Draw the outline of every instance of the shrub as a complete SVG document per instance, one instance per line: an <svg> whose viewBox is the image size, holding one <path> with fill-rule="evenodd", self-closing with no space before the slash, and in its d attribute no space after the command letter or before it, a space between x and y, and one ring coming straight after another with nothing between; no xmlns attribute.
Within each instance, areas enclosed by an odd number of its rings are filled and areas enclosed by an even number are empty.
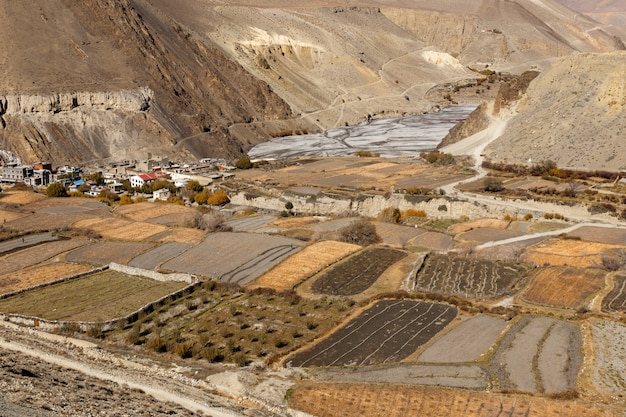
<svg viewBox="0 0 626 417"><path fill-rule="evenodd" d="M427 215L425 211L423 210L407 209L409 210L406 210L404 216L405 218L412 217L416 217L423 218L427 217Z"/></svg>
<svg viewBox="0 0 626 417"><path fill-rule="evenodd" d="M67 197L68 195L67 191L64 185L60 183L53 183L48 186L48 187L46 191L46 195L49 197Z"/></svg>
<svg viewBox="0 0 626 417"><path fill-rule="evenodd" d="M484 191L491 192L499 192L503 190L504 188L503 184L501 179L496 178L492 177L488 177L484 179L483 185Z"/></svg>
<svg viewBox="0 0 626 417"><path fill-rule="evenodd" d="M133 202L132 198L128 195L124 195L120 196L119 204L121 205L132 204Z"/></svg>
<svg viewBox="0 0 626 417"><path fill-rule="evenodd" d="M208 199L210 195L209 189L205 189L200 192L194 196L194 201L198 204L206 204Z"/></svg>
<svg viewBox="0 0 626 417"><path fill-rule="evenodd" d="M339 229L339 240L348 243L359 244L357 245L366 246L380 242L382 240L376 231L375 225L364 219L354 221L350 224Z"/></svg>
<svg viewBox="0 0 626 417"><path fill-rule="evenodd" d="M244 170L252 168L253 165L250 159L247 155L241 157L237 160L235 164L236 168Z"/></svg>
<svg viewBox="0 0 626 417"><path fill-rule="evenodd" d="M194 192L200 192L204 189L203 188L197 180L191 180L186 184L185 188L186 190Z"/></svg>
<svg viewBox="0 0 626 417"><path fill-rule="evenodd" d="M533 217L533 215L529 213L528 213L524 216L524 220L526 221L530 221Z"/></svg>
<svg viewBox="0 0 626 417"><path fill-rule="evenodd" d="M389 223L395 223L397 224L401 222L402 215L401 214L400 210L397 208L385 208L379 215L378 219L381 221Z"/></svg>
<svg viewBox="0 0 626 417"><path fill-rule="evenodd" d="M229 203L230 201L225 191L218 189L210 196L208 198L206 202L208 204L217 206Z"/></svg>

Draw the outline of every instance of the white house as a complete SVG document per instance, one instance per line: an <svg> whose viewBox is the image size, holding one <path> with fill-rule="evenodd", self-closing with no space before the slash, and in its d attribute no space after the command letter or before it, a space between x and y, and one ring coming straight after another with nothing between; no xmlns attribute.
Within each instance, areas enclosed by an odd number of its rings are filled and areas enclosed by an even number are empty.
<svg viewBox="0 0 626 417"><path fill-rule="evenodd" d="M143 187L144 184L149 183L154 181L159 177L154 173L151 173L147 174L143 174L135 175L130 177L130 181L131 187L135 188L139 188Z"/></svg>

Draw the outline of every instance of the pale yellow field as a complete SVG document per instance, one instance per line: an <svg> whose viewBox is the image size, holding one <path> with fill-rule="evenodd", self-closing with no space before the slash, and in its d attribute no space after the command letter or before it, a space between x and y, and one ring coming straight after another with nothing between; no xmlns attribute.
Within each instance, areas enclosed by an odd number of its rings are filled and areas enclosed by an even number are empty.
<svg viewBox="0 0 626 417"><path fill-rule="evenodd" d="M52 281L90 270L91 266L77 264L65 263L52 263L27 269L24 269L1 275L0 276L0 293L5 293L35 286L43 283Z"/></svg>
<svg viewBox="0 0 626 417"><path fill-rule="evenodd" d="M299 252L293 255L251 283L251 287L266 287L281 290L291 288L296 284L327 266L360 249L360 246L351 244L333 241L322 241L306 247Z"/></svg>
<svg viewBox="0 0 626 417"><path fill-rule="evenodd" d="M320 222L316 218L312 217L290 217L278 219L270 223L269 224L277 227L284 230L294 228L299 228L307 225L314 224Z"/></svg>
<svg viewBox="0 0 626 417"><path fill-rule="evenodd" d="M552 240L537 245L531 248L524 254L523 258L540 266L547 264L554 265L566 265L580 267L584 268L602 265L601 254L609 249L618 248L624 248L624 246L594 242L590 242L575 240Z"/></svg>
<svg viewBox="0 0 626 417"><path fill-rule="evenodd" d="M148 219L153 219L161 216L173 214L184 214L192 212L195 212L195 209L175 204L158 204L146 202L140 203L119 206L116 210L116 212L135 221L144 221Z"/></svg>
<svg viewBox="0 0 626 417"><path fill-rule="evenodd" d="M162 243L175 242L191 243L195 244L200 243L205 236L206 236L206 232L198 229L187 228L181 227L174 227L176 228L171 228L160 236L155 236L154 240Z"/></svg>
<svg viewBox="0 0 626 417"><path fill-rule="evenodd" d="M142 222L135 222L119 219L88 219L79 221L73 224L73 228L92 230L106 238L133 241L143 241L155 235L168 230L166 226Z"/></svg>

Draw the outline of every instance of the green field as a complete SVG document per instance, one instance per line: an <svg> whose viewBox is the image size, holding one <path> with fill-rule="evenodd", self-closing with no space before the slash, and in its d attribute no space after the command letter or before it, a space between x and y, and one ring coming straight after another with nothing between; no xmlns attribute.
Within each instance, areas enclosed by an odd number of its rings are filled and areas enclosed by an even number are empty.
<svg viewBox="0 0 626 417"><path fill-rule="evenodd" d="M147 304L188 285L184 282L162 282L139 276L133 276L114 271L106 271L94 275L26 292L0 301L0 312L27 315L52 320L101 322L126 316Z"/></svg>

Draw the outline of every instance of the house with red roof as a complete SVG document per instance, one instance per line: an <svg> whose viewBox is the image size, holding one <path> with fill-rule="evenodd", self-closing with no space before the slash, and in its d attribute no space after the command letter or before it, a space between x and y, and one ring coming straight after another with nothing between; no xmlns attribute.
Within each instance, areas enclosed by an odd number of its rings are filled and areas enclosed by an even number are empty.
<svg viewBox="0 0 626 417"><path fill-rule="evenodd" d="M144 184L149 183L156 181L159 177L156 173L150 173L146 174L142 174L136 175L130 177L130 181L131 187L135 188L139 188L143 187Z"/></svg>

